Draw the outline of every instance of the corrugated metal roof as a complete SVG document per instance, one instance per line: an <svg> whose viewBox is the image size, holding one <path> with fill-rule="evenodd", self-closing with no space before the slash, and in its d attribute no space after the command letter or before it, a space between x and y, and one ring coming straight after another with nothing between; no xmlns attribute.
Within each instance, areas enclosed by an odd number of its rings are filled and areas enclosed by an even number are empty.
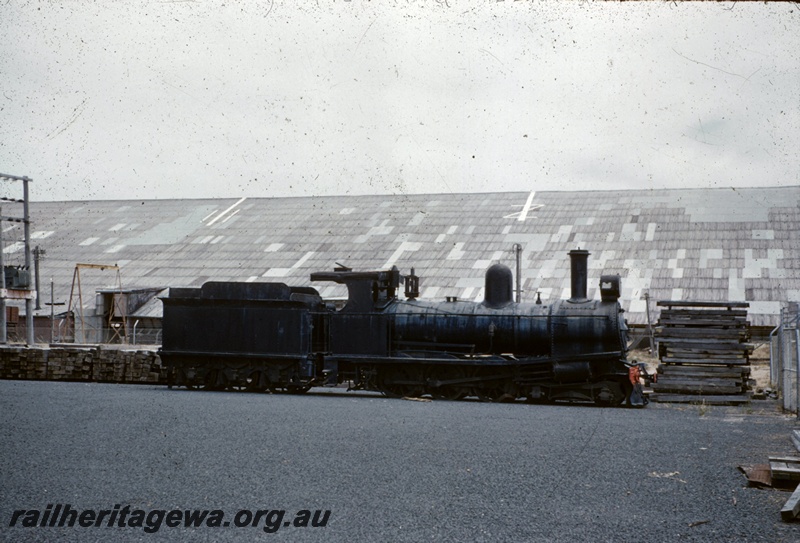
<svg viewBox="0 0 800 543"><path fill-rule="evenodd" d="M163 307L160 297L166 296L168 293L168 289L162 289L129 316L131 318L161 318Z"/></svg>
<svg viewBox="0 0 800 543"><path fill-rule="evenodd" d="M57 202L31 203L32 242L47 251L40 265L42 302L49 302L49 280L53 277L56 302L68 302L76 263L120 264L123 287L197 286L207 280L276 281L307 286L310 272L331 269L336 261L361 271L396 265L404 272L415 266L424 293L482 299L482 278L487 265L498 260L514 268L513 244L522 244L525 298L533 300L538 289L545 299L569 293L568 251L578 246L590 250L590 294L594 296L601 272L623 275L623 302L633 323L645 323L643 294L648 291L652 299L751 301L751 323L762 325L774 324L781 303L800 299L800 187L776 188L455 194L256 199ZM93 289L117 287L113 271L81 270L84 306L94 306ZM3 233L6 264L23 264L21 226L11 225ZM327 296L344 296L342 288L315 284Z"/></svg>

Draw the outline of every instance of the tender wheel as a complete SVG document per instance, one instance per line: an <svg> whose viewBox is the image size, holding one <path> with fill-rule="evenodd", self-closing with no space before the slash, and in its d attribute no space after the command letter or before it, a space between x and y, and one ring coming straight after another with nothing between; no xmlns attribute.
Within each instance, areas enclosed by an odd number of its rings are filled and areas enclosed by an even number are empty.
<svg viewBox="0 0 800 543"><path fill-rule="evenodd" d="M181 386L185 386L189 390L197 390L203 387L203 382L199 380L196 376L196 370L193 368L187 370L183 369L177 372L177 383Z"/></svg>
<svg viewBox="0 0 800 543"><path fill-rule="evenodd" d="M251 373L249 377L248 390L254 392L263 392L265 389L267 385L263 384L262 372L257 370Z"/></svg>
<svg viewBox="0 0 800 543"><path fill-rule="evenodd" d="M224 390L227 385L225 377L219 370L213 369L208 372L203 383L202 388L208 391L213 391Z"/></svg>
<svg viewBox="0 0 800 543"><path fill-rule="evenodd" d="M258 391L260 375L258 371L250 373L246 378L237 379L237 380L228 384L228 389L234 391Z"/></svg>

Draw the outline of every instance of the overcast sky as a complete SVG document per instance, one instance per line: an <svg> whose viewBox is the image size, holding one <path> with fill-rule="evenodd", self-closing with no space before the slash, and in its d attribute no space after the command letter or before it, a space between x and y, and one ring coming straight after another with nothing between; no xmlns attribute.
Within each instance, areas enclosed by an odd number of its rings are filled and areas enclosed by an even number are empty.
<svg viewBox="0 0 800 543"><path fill-rule="evenodd" d="M31 176L31 200L308 196L312 195L800 185L800 6L792 3L614 3L428 0L306 2L302 9L287 1L29 2L10 0L0 6L0 173Z"/></svg>

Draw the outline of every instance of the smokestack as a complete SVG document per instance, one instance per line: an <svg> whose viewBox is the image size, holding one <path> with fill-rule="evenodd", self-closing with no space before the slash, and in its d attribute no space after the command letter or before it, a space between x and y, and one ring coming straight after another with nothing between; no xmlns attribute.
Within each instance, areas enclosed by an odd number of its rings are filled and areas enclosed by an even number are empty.
<svg viewBox="0 0 800 543"><path fill-rule="evenodd" d="M568 253L571 260L571 297L568 301L572 303L582 303L588 301L587 294L588 266L588 256L591 254L586 250L577 249L573 250Z"/></svg>

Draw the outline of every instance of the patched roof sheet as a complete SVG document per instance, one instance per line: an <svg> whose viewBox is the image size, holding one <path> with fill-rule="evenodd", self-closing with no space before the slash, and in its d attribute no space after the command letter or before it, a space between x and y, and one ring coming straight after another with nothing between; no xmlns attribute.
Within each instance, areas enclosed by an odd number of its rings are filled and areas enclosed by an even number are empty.
<svg viewBox="0 0 800 543"><path fill-rule="evenodd" d="M207 281L275 281L308 286L310 272L332 269L337 262L357 270L383 269L396 265L406 274L413 266L421 279L421 298L483 299L483 278L486 268L496 261L515 267L513 244L522 245L523 298L532 301L539 290L544 300L570 296L568 251L578 247L590 250L589 294L596 297L600 273L619 273L623 278L622 303L632 324L646 323L644 293L649 292L651 300L749 301L751 324L774 325L782 303L800 300L800 187L773 188L452 194L255 199L60 202L30 203L32 243L47 251L40 264L42 303L49 301L49 279L53 278L56 302L68 302L76 263L119 264L122 287L198 286ZM93 289L117 287L116 277L112 271L82 270L80 276L84 307L94 307ZM24 264L21 225L3 223L5 264ZM342 286L319 283L313 285L326 297L346 296ZM654 302L651 317L658 318Z"/></svg>

